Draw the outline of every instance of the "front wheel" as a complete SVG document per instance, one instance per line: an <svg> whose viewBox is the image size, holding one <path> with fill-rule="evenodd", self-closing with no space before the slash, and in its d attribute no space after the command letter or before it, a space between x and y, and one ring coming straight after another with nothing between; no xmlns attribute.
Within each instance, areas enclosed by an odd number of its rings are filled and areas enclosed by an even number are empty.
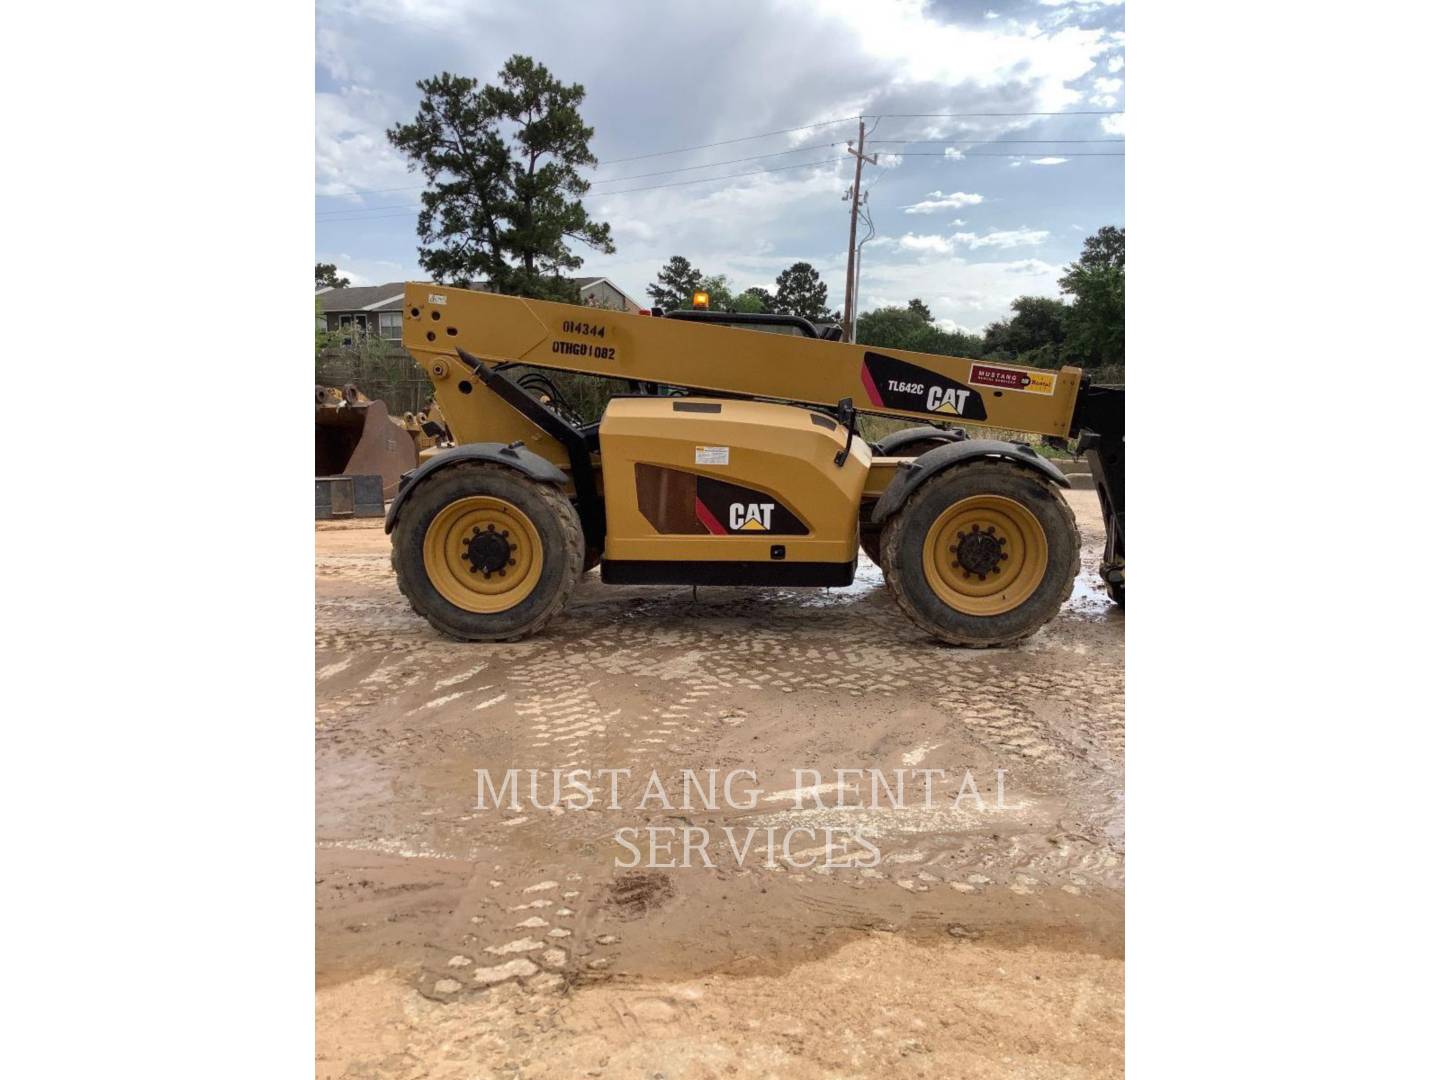
<svg viewBox="0 0 1440 1080"><path fill-rule="evenodd" d="M1001 460L987 460L950 468L924 482L886 524L880 538L887 583L902 609L915 623L940 640L952 644L983 647L1011 644L1029 636L1051 619L1071 592L1079 567L1080 540L1073 512L1057 488L1031 469Z"/></svg>
<svg viewBox="0 0 1440 1080"><path fill-rule="evenodd" d="M392 532L392 560L399 588L414 609L442 633L465 640L488 641L516 640L536 633L565 606L581 574L584 546L578 514L563 493L549 484L537 482L505 466L485 461L453 465L421 481L421 486L409 495Z"/></svg>

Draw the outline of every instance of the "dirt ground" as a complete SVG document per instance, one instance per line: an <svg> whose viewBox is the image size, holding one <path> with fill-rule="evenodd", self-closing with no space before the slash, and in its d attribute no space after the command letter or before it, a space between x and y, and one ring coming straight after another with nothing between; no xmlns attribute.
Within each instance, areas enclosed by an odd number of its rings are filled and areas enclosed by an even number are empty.
<svg viewBox="0 0 1440 1080"><path fill-rule="evenodd" d="M1019 648L969 651L934 644L904 618L867 561L849 589L610 588L590 573L567 611L538 638L510 645L461 644L438 637L396 591L379 522L317 523L317 1074L323 1077L749 1077L754 1076L1099 1077L1123 1072L1123 616L1105 600L1096 572L1104 535L1094 492L1069 492L1086 546L1074 595L1051 624ZM590 770L591 799L552 786L553 771ZM480 769L499 790L509 769L521 770L518 810L480 785Z"/></svg>

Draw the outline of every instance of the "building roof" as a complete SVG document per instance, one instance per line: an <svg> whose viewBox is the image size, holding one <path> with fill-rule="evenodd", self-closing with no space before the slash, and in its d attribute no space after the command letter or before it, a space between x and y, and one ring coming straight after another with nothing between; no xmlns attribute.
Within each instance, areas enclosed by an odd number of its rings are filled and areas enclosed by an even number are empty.
<svg viewBox="0 0 1440 1080"><path fill-rule="evenodd" d="M329 288L317 290L316 294L322 313L402 310L405 281L371 286L360 286L337 289ZM646 306L636 301L610 279L602 276L582 276L565 278L582 290L602 281L609 285L638 308ZM489 288L482 283L476 283L470 287L483 291Z"/></svg>
<svg viewBox="0 0 1440 1080"><path fill-rule="evenodd" d="M633 305L639 308L647 307L637 301L617 285L613 280L603 276L581 276L579 277L569 277L565 279L575 284L577 288L582 290L600 282L607 284Z"/></svg>
<svg viewBox="0 0 1440 1080"><path fill-rule="evenodd" d="M350 287L338 289L332 288L318 291L316 295L323 313L392 310L399 311L403 305L404 281L371 286Z"/></svg>

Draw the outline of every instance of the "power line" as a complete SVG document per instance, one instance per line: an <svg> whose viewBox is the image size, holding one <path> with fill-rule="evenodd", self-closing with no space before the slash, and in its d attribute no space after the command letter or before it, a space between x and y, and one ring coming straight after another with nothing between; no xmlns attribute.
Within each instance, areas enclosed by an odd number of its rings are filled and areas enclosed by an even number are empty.
<svg viewBox="0 0 1440 1080"><path fill-rule="evenodd" d="M840 156L818 161L754 170L714 177L672 182L614 191L588 192L591 196L608 197L655 190L666 188L723 181L800 168L818 167L846 160ZM418 203L412 206L400 205L366 208L362 207L317 212L317 220L319 224L351 223L383 220L407 216L407 213L387 213L393 210L415 212L422 208ZM1125 157L1121 152L1083 152L1037 153L965 153L962 157L1031 158L1063 157L1067 159L1082 157ZM902 157L931 156L958 156L931 152L918 152L894 155Z"/></svg>
<svg viewBox="0 0 1440 1080"><path fill-rule="evenodd" d="M859 116L851 116L834 120L799 126L780 130L693 146L612 159L597 163L597 167L663 156L667 156L765 138L849 122L857 120Z"/></svg>
<svg viewBox="0 0 1440 1080"><path fill-rule="evenodd" d="M362 223L412 216L422 208L419 204L409 207L396 207L395 210L408 210L408 212L396 213L381 213L370 216L340 217L317 219L317 224ZM354 212L359 214L364 212L358 210Z"/></svg>
<svg viewBox="0 0 1440 1080"><path fill-rule="evenodd" d="M840 145L837 141L826 144L813 144L788 150L704 164L628 176L593 180L591 184L614 183L637 179L717 167L732 164L778 157L809 150L830 148Z"/></svg>
<svg viewBox="0 0 1440 1080"><path fill-rule="evenodd" d="M894 140L870 140L876 144L893 145L943 145L961 143L970 143L980 145L1045 144L1124 143L1124 138L1047 139L1005 139L993 140L980 137L972 139L958 136L946 139Z"/></svg>
<svg viewBox="0 0 1440 1080"><path fill-rule="evenodd" d="M1043 158L1063 156L1067 158L1078 157L1125 157L1124 152L1065 151L1061 150L1047 153L1029 152L975 153L964 151L957 151L953 154L940 152L898 152L891 155L905 158L922 156L961 157Z"/></svg>
<svg viewBox="0 0 1440 1080"><path fill-rule="evenodd" d="M1053 116L1098 116L1123 114L1124 110L1094 110L1090 111L1074 110L1052 112L1033 111L1017 112L982 112L960 113L902 114L873 114L877 119L883 117L900 119L913 118L969 118L1002 117Z"/></svg>
<svg viewBox="0 0 1440 1080"><path fill-rule="evenodd" d="M395 205L371 207L353 207L324 211L317 211L315 216L320 217L327 215L339 215L364 212L373 212L394 209L404 209L415 208L408 204L395 204Z"/></svg>
<svg viewBox="0 0 1440 1080"><path fill-rule="evenodd" d="M590 193L602 197L635 193L673 187L716 182L800 168L816 168L844 160L841 156L822 160L748 171L716 177L677 181L622 190ZM373 216L328 217L319 219L321 224L363 222L406 216L405 214L378 213ZM330 212L336 215L348 214L364 216L369 208L377 211L400 210L418 211L421 207L417 204L409 207L399 206L368 208L357 208Z"/></svg>
<svg viewBox="0 0 1440 1080"><path fill-rule="evenodd" d="M865 115L871 115L877 120L884 118L969 118L1047 116L1104 116L1121 114L1125 110L1092 110L1088 111L1037 111L912 114L862 114L741 137L664 151L660 151L597 162L596 168L633 161L690 152L850 122L860 119ZM427 185L412 185L381 189L357 189L342 193L317 195L316 198L339 198L422 189ZM907 142L949 142L966 141L962 137L949 140L907 140ZM717 165L757 159L768 155L757 155L752 158L735 159L731 162L711 163ZM1079 142L1092 140L1032 140L1036 142ZM614 180L641 178L637 176L628 178L608 178ZM885 140L887 144L902 140ZM1007 140L1014 143L1027 140Z"/></svg>
<svg viewBox="0 0 1440 1080"><path fill-rule="evenodd" d="M716 177L673 182L615 191L592 193L604 197L671 187L713 182L799 168L818 167L842 161L842 156L817 161L750 171Z"/></svg>

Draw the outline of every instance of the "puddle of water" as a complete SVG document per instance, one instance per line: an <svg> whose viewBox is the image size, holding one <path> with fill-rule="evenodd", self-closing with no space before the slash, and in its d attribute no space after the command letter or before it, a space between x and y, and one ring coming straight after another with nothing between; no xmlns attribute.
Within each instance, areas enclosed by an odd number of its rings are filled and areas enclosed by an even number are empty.
<svg viewBox="0 0 1440 1080"><path fill-rule="evenodd" d="M861 554L857 565L854 579L850 585L842 587L828 587L821 589L808 589L792 592L787 591L783 594L799 606L811 608L828 607L850 602L859 597L884 589L885 585L883 573L869 558Z"/></svg>
<svg viewBox="0 0 1440 1080"><path fill-rule="evenodd" d="M1110 599L1103 582L1097 573L1082 571L1076 578L1071 596L1061 607L1062 612L1093 619L1107 616L1111 611L1118 611L1117 607Z"/></svg>

